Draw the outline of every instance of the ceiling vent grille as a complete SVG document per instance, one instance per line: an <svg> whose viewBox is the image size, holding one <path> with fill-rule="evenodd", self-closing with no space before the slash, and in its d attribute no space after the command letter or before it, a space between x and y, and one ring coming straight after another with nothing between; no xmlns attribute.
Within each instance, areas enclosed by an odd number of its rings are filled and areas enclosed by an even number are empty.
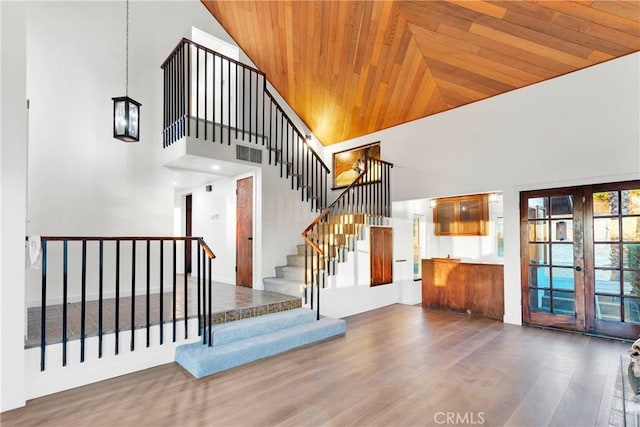
<svg viewBox="0 0 640 427"><path fill-rule="evenodd" d="M238 160L242 160L260 164L262 163L262 150L240 145L236 145L236 157Z"/></svg>

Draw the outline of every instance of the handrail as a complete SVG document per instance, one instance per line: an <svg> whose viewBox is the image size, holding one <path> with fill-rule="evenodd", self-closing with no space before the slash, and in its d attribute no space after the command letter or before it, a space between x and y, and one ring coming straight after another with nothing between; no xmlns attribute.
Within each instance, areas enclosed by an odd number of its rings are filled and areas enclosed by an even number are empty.
<svg viewBox="0 0 640 427"><path fill-rule="evenodd" d="M314 157L315 158L320 161L320 163L323 168L327 173L331 171L322 159L317 153L306 141L302 133L299 129L295 128L293 129L300 139L301 138L303 143L311 152ZM265 88L265 93L273 100L274 98L270 91ZM281 109L283 115L289 122L293 122L286 113Z"/></svg>
<svg viewBox="0 0 640 427"><path fill-rule="evenodd" d="M132 241L160 241L158 240L167 241L197 241L210 259L214 259L217 257L206 243L202 237L187 236L181 237L148 236L85 236L81 237L77 236L40 236L40 240L53 241L101 241L115 241L119 240Z"/></svg>
<svg viewBox="0 0 640 427"><path fill-rule="evenodd" d="M317 289L317 316L320 317L320 281L324 282L326 274L335 274L335 262L340 260L344 255L345 248L352 248L354 243L350 240L359 235L361 227L366 224L372 219L391 216L390 207L390 170L394 164L367 156L362 160L358 176L341 192L339 196L312 221L301 233L306 244L305 255L305 301L310 278L311 308L314 304L314 285ZM351 215L347 219L340 214ZM339 219L332 222L333 216ZM310 255L308 248L312 250Z"/></svg>
<svg viewBox="0 0 640 427"><path fill-rule="evenodd" d="M98 357L102 357L105 312L103 308L105 289L111 288L115 293L114 331L115 337L115 354L119 354L120 310L121 280L126 280L127 273L121 250L123 243L130 245L129 283L130 299L130 350L134 351L135 346L136 312L135 298L145 296L146 346L150 346L151 308L151 263L157 271L153 286L159 285L159 290L153 293L159 304L157 323L159 327L159 345L164 343L164 328L165 268L170 287L172 312L171 316L173 343L177 337L178 303L182 304L182 318L184 322L184 338L188 339L189 299L187 264L190 242L197 242L200 250L196 250L197 260L197 334L202 337L203 344L212 345L212 260L217 257L202 237L185 236L40 236L41 246L41 327L40 334L41 370L45 369L46 327L47 313L47 292L53 285L62 295L62 364L66 367L67 353L68 292L71 286L70 277L79 281L81 310L80 315L80 362L84 362L86 330L85 326L87 295L89 287L98 295L98 319L97 323ZM184 271L183 292L178 302L177 242L183 242ZM60 252L52 252L61 264L62 277L48 275L47 268L51 261L48 253L57 247ZM143 271L136 259L137 248L146 249L144 260L145 271L141 276L146 286L136 286L136 271ZM98 251L97 266L88 268L87 253L89 242L93 249ZM80 242L81 257L70 257L69 247ZM114 279L113 283L105 284L105 270ZM159 256L152 261L152 242L155 256ZM164 268L166 257L171 265Z"/></svg>
<svg viewBox="0 0 640 427"><path fill-rule="evenodd" d="M347 193L351 191L353 187L361 185L369 169L370 160L374 160L377 162L388 165L392 169L394 164L381 160L372 158L367 156L364 162L364 167L358 176L340 193L336 199L315 218L301 233L301 235L305 240L308 243L315 248L319 255L324 255L324 251L319 248L311 241L307 238L307 234L325 217L329 214L331 210L340 200L344 198Z"/></svg>
<svg viewBox="0 0 640 427"><path fill-rule="evenodd" d="M242 62L215 51L209 48L191 40L187 38L183 37L161 65L161 69L165 67L177 50L185 43L196 47L207 52L224 59L230 62L261 75L266 76L265 73Z"/></svg>
<svg viewBox="0 0 640 427"><path fill-rule="evenodd" d="M282 178L291 180L291 189L301 192L302 201L310 202L312 210L319 211L327 205L330 169L320 156L307 141L305 136L275 98L264 73L237 60L226 56L183 37L161 66L164 72L163 135L163 147L167 148L180 139L189 136L206 141L225 143L229 145L240 139L265 146L269 164L278 167Z"/></svg>

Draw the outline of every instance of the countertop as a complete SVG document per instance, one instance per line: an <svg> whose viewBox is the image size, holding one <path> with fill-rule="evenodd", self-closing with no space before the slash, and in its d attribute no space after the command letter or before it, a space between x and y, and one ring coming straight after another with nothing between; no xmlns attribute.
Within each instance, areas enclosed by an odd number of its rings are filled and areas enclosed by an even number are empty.
<svg viewBox="0 0 640 427"><path fill-rule="evenodd" d="M504 265L504 262L499 260L493 261L485 261L469 259L461 258L445 258L435 257L433 258L425 258L426 261L443 262L459 263L470 264L494 265Z"/></svg>

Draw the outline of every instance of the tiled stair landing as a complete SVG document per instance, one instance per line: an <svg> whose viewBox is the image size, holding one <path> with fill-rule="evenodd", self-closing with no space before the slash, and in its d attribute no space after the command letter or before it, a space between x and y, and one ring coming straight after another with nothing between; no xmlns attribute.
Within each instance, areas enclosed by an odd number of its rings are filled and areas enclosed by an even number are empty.
<svg viewBox="0 0 640 427"><path fill-rule="evenodd" d="M221 283L213 283L213 312L212 323L217 324L289 310L301 307L301 298L280 293L259 290ZM62 304L47 305L45 329L47 345L62 342ZM28 324L25 348L40 346L41 316L41 306L27 308ZM67 305L67 340L80 340L81 327L80 312L82 304L74 302ZM98 336L98 301L86 301L85 337ZM115 298L103 300L103 334L115 333ZM119 331L131 330L131 297L122 297L119 301ZM146 328L146 296L135 296L135 329ZM188 318L195 318L197 314L196 280L190 278L188 282L189 293L188 298ZM160 324L159 294L152 294L150 300L150 325ZM163 293L163 320L165 324L172 322L173 298L172 293ZM182 320L184 316L184 291L178 291L176 297L176 320Z"/></svg>

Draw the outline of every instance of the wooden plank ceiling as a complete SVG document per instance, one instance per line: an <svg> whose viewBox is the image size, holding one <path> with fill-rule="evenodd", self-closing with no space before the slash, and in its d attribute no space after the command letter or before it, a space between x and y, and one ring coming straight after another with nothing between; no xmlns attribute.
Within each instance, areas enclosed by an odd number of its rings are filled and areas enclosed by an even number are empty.
<svg viewBox="0 0 640 427"><path fill-rule="evenodd" d="M640 50L640 1L444 1L245 1L203 0L204 4L304 121L325 146L454 108L552 78Z"/></svg>

